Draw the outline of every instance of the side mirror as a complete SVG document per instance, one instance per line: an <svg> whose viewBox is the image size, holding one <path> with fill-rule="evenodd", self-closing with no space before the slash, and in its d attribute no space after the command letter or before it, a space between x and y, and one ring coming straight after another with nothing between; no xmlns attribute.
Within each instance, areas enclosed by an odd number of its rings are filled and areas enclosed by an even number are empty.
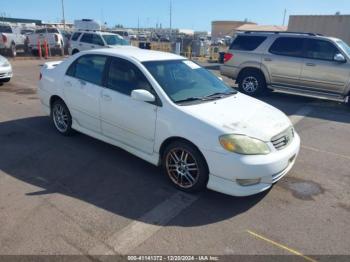
<svg viewBox="0 0 350 262"><path fill-rule="evenodd" d="M149 91L141 89L136 89L138 90L133 90L131 94L131 98L137 101L146 102L155 102L156 99L154 95L149 92Z"/></svg>
<svg viewBox="0 0 350 262"><path fill-rule="evenodd" d="M219 76L218 79L222 81L223 81L223 78Z"/></svg>
<svg viewBox="0 0 350 262"><path fill-rule="evenodd" d="M345 57L341 54L339 53L335 55L334 60L335 61L341 63L345 63L346 61Z"/></svg>

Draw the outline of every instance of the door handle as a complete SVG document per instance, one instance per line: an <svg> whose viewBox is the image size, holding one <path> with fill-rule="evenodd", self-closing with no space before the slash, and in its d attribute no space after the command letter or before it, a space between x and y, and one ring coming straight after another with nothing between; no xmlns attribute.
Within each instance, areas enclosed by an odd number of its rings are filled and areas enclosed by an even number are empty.
<svg viewBox="0 0 350 262"><path fill-rule="evenodd" d="M81 80L79 80L80 84L81 84L81 88L85 88L85 87L87 83L85 81Z"/></svg>
<svg viewBox="0 0 350 262"><path fill-rule="evenodd" d="M80 48L82 45L83 44L79 44Z"/></svg>
<svg viewBox="0 0 350 262"><path fill-rule="evenodd" d="M95 48L96 47L92 45L91 48Z"/></svg>
<svg viewBox="0 0 350 262"><path fill-rule="evenodd" d="M70 81L65 81L65 86L70 87L72 87L72 85Z"/></svg>
<svg viewBox="0 0 350 262"><path fill-rule="evenodd" d="M313 63L306 63L306 66L313 67L315 67L317 65Z"/></svg>
<svg viewBox="0 0 350 262"><path fill-rule="evenodd" d="M102 99L106 101L111 101L112 99L112 97L110 95L106 94L102 94Z"/></svg>
<svg viewBox="0 0 350 262"><path fill-rule="evenodd" d="M270 58L264 58L264 62L265 61L269 62L273 60Z"/></svg>

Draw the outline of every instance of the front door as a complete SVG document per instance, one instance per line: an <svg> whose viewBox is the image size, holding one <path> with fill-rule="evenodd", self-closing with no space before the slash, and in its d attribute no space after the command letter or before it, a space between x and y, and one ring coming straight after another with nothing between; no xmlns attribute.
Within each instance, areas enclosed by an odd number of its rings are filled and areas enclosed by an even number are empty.
<svg viewBox="0 0 350 262"><path fill-rule="evenodd" d="M334 58L336 54L341 54L341 52L332 42L324 40L314 39L307 39L306 41L305 58L306 56L303 66L300 82L301 86L317 91L333 93L343 94L350 78L350 67L349 60L345 63L335 61Z"/></svg>
<svg viewBox="0 0 350 262"><path fill-rule="evenodd" d="M144 89L154 93L151 85L145 76L136 65L126 60L118 58L111 58L110 64L107 75L106 86L101 95L101 109L102 131L104 135L126 145L148 154L152 154L154 150L154 142L156 125L157 107L155 104L137 101L131 98L131 91L138 89Z"/></svg>

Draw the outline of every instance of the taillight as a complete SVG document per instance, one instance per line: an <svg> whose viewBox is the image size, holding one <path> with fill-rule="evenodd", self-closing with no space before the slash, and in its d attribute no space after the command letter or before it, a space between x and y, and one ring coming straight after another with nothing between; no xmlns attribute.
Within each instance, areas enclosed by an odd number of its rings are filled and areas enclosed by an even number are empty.
<svg viewBox="0 0 350 262"><path fill-rule="evenodd" d="M6 43L7 41L7 36L3 34L2 35L2 39L3 43Z"/></svg>
<svg viewBox="0 0 350 262"><path fill-rule="evenodd" d="M59 35L55 34L55 41L58 42L59 40L58 41L58 36Z"/></svg>
<svg viewBox="0 0 350 262"><path fill-rule="evenodd" d="M40 81L42 78L42 73L40 73L39 78Z"/></svg>
<svg viewBox="0 0 350 262"><path fill-rule="evenodd" d="M234 56L233 54L229 53L225 53L224 57L224 61L225 63L231 60Z"/></svg>

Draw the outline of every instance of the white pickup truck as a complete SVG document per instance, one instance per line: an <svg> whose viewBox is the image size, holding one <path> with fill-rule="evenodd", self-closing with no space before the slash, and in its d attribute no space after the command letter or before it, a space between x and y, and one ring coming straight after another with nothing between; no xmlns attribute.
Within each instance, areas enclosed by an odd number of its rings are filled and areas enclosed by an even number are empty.
<svg viewBox="0 0 350 262"><path fill-rule="evenodd" d="M59 29L55 28L40 28L42 29L37 29L34 33L28 36L28 45L33 54L37 54L38 50L38 41L40 41L40 44L43 48L44 46L45 39L48 45L49 50L49 54L53 55L57 54L63 56L64 54L64 48L65 42L64 37L62 33Z"/></svg>
<svg viewBox="0 0 350 262"><path fill-rule="evenodd" d="M2 23L0 25L0 52L4 54L9 56L14 57L17 55L17 50L21 49L22 50L24 49L25 37L25 36L21 34L21 29L18 27L10 24Z"/></svg>

